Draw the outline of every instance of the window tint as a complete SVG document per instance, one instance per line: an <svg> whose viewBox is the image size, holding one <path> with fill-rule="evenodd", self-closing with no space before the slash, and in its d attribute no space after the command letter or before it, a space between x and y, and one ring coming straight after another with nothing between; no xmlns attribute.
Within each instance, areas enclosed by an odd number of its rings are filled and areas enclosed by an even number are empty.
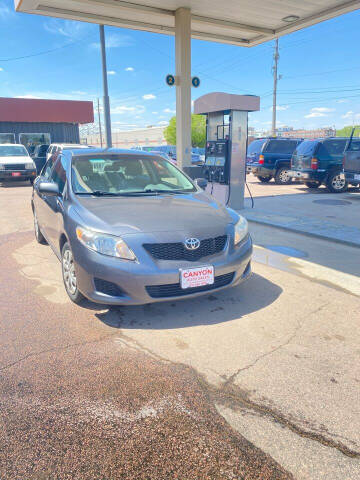
<svg viewBox="0 0 360 480"><path fill-rule="evenodd" d="M285 141L281 140L270 140L266 146L264 150L264 152L269 153L290 154L292 154L296 147L298 143L298 141L294 140Z"/></svg>
<svg viewBox="0 0 360 480"><path fill-rule="evenodd" d="M314 153L315 149L318 144L318 142L313 140L307 140L302 142L297 146L296 150L296 154L299 155L311 155Z"/></svg>
<svg viewBox="0 0 360 480"><path fill-rule="evenodd" d="M54 167L51 173L50 180L58 185L60 193L62 193L66 182L65 161L63 157L59 156L55 162Z"/></svg>
<svg viewBox="0 0 360 480"><path fill-rule="evenodd" d="M347 140L343 139L335 140L337 139L332 139L330 140L326 140L319 145L319 149L318 152L322 157L326 157L339 155L343 154L344 150L346 146Z"/></svg>
<svg viewBox="0 0 360 480"><path fill-rule="evenodd" d="M263 146L266 140L264 139L260 139L262 140L254 140L248 147L247 153L248 155L256 153L260 153Z"/></svg>
<svg viewBox="0 0 360 480"><path fill-rule="evenodd" d="M348 150L351 151L359 151L360 149L360 139L355 139L353 138L350 145L349 146Z"/></svg>

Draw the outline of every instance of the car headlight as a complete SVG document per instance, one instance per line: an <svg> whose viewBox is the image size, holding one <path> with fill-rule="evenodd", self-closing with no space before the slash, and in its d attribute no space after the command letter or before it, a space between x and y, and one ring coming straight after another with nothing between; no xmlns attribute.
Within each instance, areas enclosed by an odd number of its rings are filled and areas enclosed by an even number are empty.
<svg viewBox="0 0 360 480"><path fill-rule="evenodd" d="M121 238L85 229L81 227L76 227L76 234L79 241L88 248L101 254L120 258L133 261L137 259L133 252Z"/></svg>
<svg viewBox="0 0 360 480"><path fill-rule="evenodd" d="M34 163L32 162L27 163L25 165L25 169L32 169L36 168Z"/></svg>
<svg viewBox="0 0 360 480"><path fill-rule="evenodd" d="M245 238L248 233L248 224L247 220L243 217L241 216L238 221L235 225L235 229L234 244L237 245Z"/></svg>

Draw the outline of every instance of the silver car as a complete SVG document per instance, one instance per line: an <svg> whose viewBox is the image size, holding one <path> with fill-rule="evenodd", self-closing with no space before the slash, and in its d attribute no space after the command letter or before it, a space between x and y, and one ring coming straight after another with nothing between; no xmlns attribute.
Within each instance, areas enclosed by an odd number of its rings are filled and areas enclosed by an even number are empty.
<svg viewBox="0 0 360 480"><path fill-rule="evenodd" d="M194 182L169 161L152 153L110 149L64 150L59 157L48 161L34 183L32 202L36 240L40 243L48 243L61 261L64 284L70 299L79 304L85 297L96 303L118 305L134 305L193 297L237 285L251 275L252 244L246 220L234 211L220 204L200 188L205 186L203 179Z"/></svg>

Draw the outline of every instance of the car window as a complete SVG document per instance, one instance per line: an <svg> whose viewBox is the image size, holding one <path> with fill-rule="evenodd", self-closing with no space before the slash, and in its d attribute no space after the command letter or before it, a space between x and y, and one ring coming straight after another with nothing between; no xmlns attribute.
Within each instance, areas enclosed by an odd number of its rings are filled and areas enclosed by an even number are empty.
<svg viewBox="0 0 360 480"><path fill-rule="evenodd" d="M320 142L319 148L317 154L318 152L319 157L326 158L333 156L335 156L342 155L346 146L347 140L345 139L332 139L330 140L326 140L321 143Z"/></svg>
<svg viewBox="0 0 360 480"><path fill-rule="evenodd" d="M360 139L355 139L353 138L350 145L349 146L348 151L359 151L360 149Z"/></svg>
<svg viewBox="0 0 360 480"><path fill-rule="evenodd" d="M105 155L101 156L86 156L74 157L72 163L72 187L75 193L83 193L100 192L114 194L130 193L135 192L141 194L151 193L151 191L170 191L194 192L196 189L183 173L166 160L162 158L154 156L145 157L141 156L111 155Z"/></svg>
<svg viewBox="0 0 360 480"><path fill-rule="evenodd" d="M263 146L266 141L265 139L260 139L262 140L254 140L253 143L252 141L248 147L247 152L248 155L259 153L260 153Z"/></svg>
<svg viewBox="0 0 360 480"><path fill-rule="evenodd" d="M46 179L49 179L52 168L54 161L52 157L46 162L46 163L43 168L40 174L42 176Z"/></svg>
<svg viewBox="0 0 360 480"><path fill-rule="evenodd" d="M285 154L292 154L294 151L299 141L295 140L284 141L282 140L270 140L266 145L264 149L264 152L268 153Z"/></svg>
<svg viewBox="0 0 360 480"><path fill-rule="evenodd" d="M55 160L54 166L51 172L49 180L55 183L59 186L59 193L63 193L64 188L66 181L65 160L63 156L58 156L56 162Z"/></svg>
<svg viewBox="0 0 360 480"><path fill-rule="evenodd" d="M25 148L25 147L21 145L17 146L13 145L0 145L0 157L24 156L28 156L28 152Z"/></svg>
<svg viewBox="0 0 360 480"><path fill-rule="evenodd" d="M305 140L298 145L295 151L296 155L312 155L314 152L318 144L318 142L314 140Z"/></svg>

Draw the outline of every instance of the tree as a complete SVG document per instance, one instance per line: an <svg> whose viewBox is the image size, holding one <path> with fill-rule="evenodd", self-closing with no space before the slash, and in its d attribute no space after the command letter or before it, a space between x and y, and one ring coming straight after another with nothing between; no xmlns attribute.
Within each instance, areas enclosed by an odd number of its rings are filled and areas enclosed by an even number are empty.
<svg viewBox="0 0 360 480"><path fill-rule="evenodd" d="M192 114L191 119L191 137L192 147L204 147L206 140L206 121L205 116ZM176 115L170 119L169 124L164 131L164 136L166 140L169 145L176 145Z"/></svg>
<svg viewBox="0 0 360 480"><path fill-rule="evenodd" d="M350 137L350 136L352 132L353 126L346 126L341 129L336 131L336 136L339 137ZM355 125L356 129L354 133L354 136L359 136L359 127Z"/></svg>

